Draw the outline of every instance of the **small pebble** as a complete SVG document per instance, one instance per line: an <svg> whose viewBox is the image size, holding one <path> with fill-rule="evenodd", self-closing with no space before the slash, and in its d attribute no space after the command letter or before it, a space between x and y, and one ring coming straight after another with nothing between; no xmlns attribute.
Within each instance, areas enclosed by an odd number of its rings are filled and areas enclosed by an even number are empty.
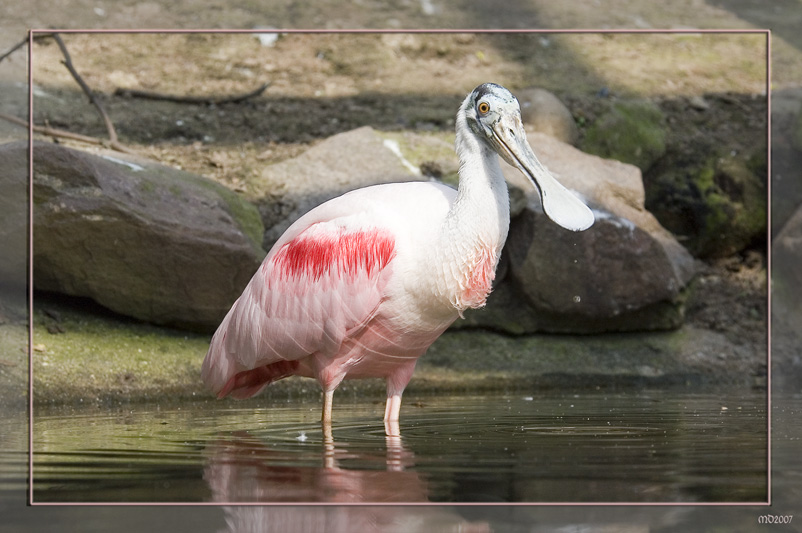
<svg viewBox="0 0 802 533"><path fill-rule="evenodd" d="M691 97L689 101L689 105L694 109L702 111L709 109L709 105L707 102L702 96L698 95Z"/></svg>

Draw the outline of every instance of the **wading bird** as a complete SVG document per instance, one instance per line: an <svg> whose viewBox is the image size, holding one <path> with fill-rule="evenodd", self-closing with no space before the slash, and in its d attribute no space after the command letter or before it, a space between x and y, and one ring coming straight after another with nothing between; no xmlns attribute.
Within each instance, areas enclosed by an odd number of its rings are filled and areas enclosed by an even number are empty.
<svg viewBox="0 0 802 533"><path fill-rule="evenodd" d="M272 382L292 375L316 378L323 391L322 427L331 434L332 395L344 378L386 378L387 398L384 420L387 434L397 434L402 393L412 376L418 358L466 309L484 307L509 228L509 197L497 154L526 175L539 192L544 213L560 226L576 232L590 227L595 219L590 209L557 181L539 162L526 141L517 99L503 86L487 83L476 87L463 102L456 117L456 149L460 162L458 191L437 182L411 182L377 185L355 190L326 202L299 218L278 240L215 333L202 367L202 378L219 397L250 398Z"/></svg>

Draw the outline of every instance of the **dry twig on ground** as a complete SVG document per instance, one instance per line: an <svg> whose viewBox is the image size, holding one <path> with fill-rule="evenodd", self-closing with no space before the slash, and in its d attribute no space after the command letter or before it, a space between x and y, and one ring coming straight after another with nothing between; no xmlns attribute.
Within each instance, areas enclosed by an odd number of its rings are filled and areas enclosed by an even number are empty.
<svg viewBox="0 0 802 533"><path fill-rule="evenodd" d="M132 89L118 88L112 93L116 96L123 96L155 100L162 100L180 103L201 104L214 104L237 103L260 95L270 86L271 82L266 82L256 89L249 92L236 95L224 96L189 96L173 95L155 92L145 91Z"/></svg>
<svg viewBox="0 0 802 533"><path fill-rule="evenodd" d="M32 129L34 132L52 137L69 139L91 144L112 148L117 151L132 154L136 154L136 152L118 143L114 146L111 145L109 140L87 136L56 128L33 125ZM2 113L0 113L0 120L4 120L26 128L28 127L28 122L20 118Z"/></svg>
<svg viewBox="0 0 802 533"><path fill-rule="evenodd" d="M109 144L113 147L119 143L117 134L112 122L102 105L95 95L78 73L74 67L69 53L64 43L59 34L55 33L51 35L57 43L64 57L63 63L100 114L106 127L109 137Z"/></svg>
<svg viewBox="0 0 802 533"><path fill-rule="evenodd" d="M10 48L7 51L0 55L0 63L4 60L9 56L29 42L30 37L27 36L21 40ZM36 40L44 38L49 38L53 35L48 33L44 33L42 34L37 34L33 35L33 39Z"/></svg>
<svg viewBox="0 0 802 533"><path fill-rule="evenodd" d="M0 56L0 62L1 62L17 50L27 43L29 39L27 37L20 41L13 46L1 55Z"/></svg>
<svg viewBox="0 0 802 533"><path fill-rule="evenodd" d="M53 38L58 45L64 57L63 63L100 114L105 125L109 136L108 140L87 136L55 128L33 125L32 130L37 133L59 138L65 138L87 143L105 146L120 152L131 153L136 153L120 143L114 126L104 107L74 67L68 50L58 33L45 33L32 36L34 39L45 38ZM6 114L0 114L0 119L28 128L28 123L22 119ZM31 37L26 37L0 56L1 61L23 46Z"/></svg>
<svg viewBox="0 0 802 533"><path fill-rule="evenodd" d="M90 103L97 109L104 123L109 136L108 140L83 135L55 128L33 125L32 130L37 133L53 137L70 139L86 143L104 146L125 153L136 153L119 142L115 128L110 118L102 104L95 94L74 67L69 51L58 33L44 33L34 35L33 39L48 38L53 38L58 45L64 58L62 62L89 99ZM256 89L246 93L224 96L189 96L173 95L139 90L118 88L114 93L115 96L121 96L195 104L217 104L236 103L261 95L270 86L271 82L265 82ZM0 62L26 44L30 37L26 37L6 51L0 57ZM0 120L4 120L28 128L28 123L24 120L14 116L0 113Z"/></svg>

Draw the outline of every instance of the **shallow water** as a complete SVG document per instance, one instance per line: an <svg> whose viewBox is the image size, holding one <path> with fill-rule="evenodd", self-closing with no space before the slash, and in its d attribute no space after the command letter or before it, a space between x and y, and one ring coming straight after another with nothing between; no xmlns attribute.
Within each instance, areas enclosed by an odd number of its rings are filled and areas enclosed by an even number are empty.
<svg viewBox="0 0 802 533"><path fill-rule="evenodd" d="M430 396L407 394L401 412L401 438L385 437L382 420L384 402L335 394L333 440L328 443L320 431L320 402L266 400L203 402L169 406L138 404L112 410L36 408L34 415L33 502L692 502L765 502L767 498L767 411L765 392L724 391L701 394L670 391L596 392Z"/></svg>

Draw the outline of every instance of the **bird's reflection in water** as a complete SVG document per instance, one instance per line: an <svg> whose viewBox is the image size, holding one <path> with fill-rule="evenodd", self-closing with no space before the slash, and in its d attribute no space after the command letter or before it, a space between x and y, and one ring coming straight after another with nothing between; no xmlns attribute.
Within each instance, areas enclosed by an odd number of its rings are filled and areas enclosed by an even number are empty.
<svg viewBox="0 0 802 533"><path fill-rule="evenodd" d="M414 465L414 454L404 446L401 436L385 436L385 457L376 457L375 452L359 452L345 444L336 444L330 432L325 432L322 443L314 448L320 455L319 465L293 466L286 451L278 451L258 438L246 432L239 432L214 441L205 449L206 463L203 476L211 490L213 501L224 503L341 503L419 503L428 501L427 485L417 472L408 469ZM468 533L489 533L491 527L485 522L469 523L452 508L360 505L293 506L281 505L228 505L223 508L229 532L255 531L288 533L318 531L374 533L392 532L457 531ZM342 467L340 463L352 461L370 465L372 469L350 470Z"/></svg>
<svg viewBox="0 0 802 533"><path fill-rule="evenodd" d="M464 519L452 508L445 507L367 506L314 506L310 507L288 506L244 506L224 508L227 531L231 533L259 532L266 533L308 533L312 532L351 533L427 533L432 532L489 533L493 530L487 522L471 522Z"/></svg>
<svg viewBox="0 0 802 533"><path fill-rule="evenodd" d="M288 452L286 448L272 446L246 432L238 432L212 442L204 452L207 458L203 476L211 490L213 500L219 502L306 502L345 503L428 502L427 484L418 472L406 469L414 464L414 454L404 446L400 436L385 436L386 449L384 457L378 456L375 449L360 451L354 446L336 443L329 432L325 432L323 442L298 444L306 449L301 452ZM342 461L364 465L361 469L348 469L341 466ZM314 453L320 453L320 462L315 461Z"/></svg>

